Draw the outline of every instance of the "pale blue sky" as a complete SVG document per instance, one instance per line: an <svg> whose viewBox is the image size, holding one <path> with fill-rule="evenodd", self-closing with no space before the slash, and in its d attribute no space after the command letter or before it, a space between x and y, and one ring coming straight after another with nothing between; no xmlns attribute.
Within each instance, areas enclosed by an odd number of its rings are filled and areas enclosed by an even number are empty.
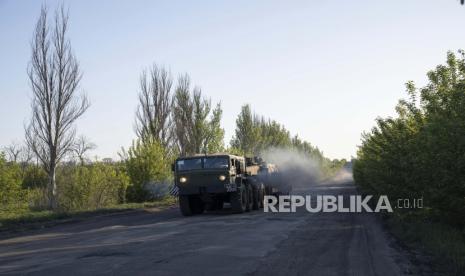
<svg viewBox="0 0 465 276"><path fill-rule="evenodd" d="M154 62L168 66L175 75L186 72L213 102L221 101L224 110L223 125L228 143L234 131L236 117L242 104L250 103L256 112L281 122L292 132L316 145L330 158L348 158L355 153L362 132L371 129L376 117L392 115L398 99L404 96L404 83L410 79L422 85L427 71L445 60L446 51L465 48L465 9L457 0L377 1L243 1L64 1L70 12L70 38L84 74L80 88L87 93L92 102L91 108L78 122L78 132L88 136L99 148L92 154L101 157L116 157L121 146L127 147L135 136L133 129L140 72ZM0 146L24 139L23 126L30 116L30 91L26 71L30 55L30 43L34 26L40 11L41 1L0 1ZM52 11L60 1L45 1Z"/></svg>

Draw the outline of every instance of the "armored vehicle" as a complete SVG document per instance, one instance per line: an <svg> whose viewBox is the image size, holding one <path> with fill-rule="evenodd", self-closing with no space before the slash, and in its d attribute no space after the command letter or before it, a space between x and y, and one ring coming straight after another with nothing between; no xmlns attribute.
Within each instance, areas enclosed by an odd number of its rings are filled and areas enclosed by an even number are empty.
<svg viewBox="0 0 465 276"><path fill-rule="evenodd" d="M210 210L222 209L225 202L229 202L234 213L240 213L263 207L264 186L257 176L259 170L247 165L245 157L224 153L226 154L219 154L197 155L186 157L181 157L176 160L172 167L175 184L178 188L179 202L181 213L186 216L203 213L205 209Z"/></svg>

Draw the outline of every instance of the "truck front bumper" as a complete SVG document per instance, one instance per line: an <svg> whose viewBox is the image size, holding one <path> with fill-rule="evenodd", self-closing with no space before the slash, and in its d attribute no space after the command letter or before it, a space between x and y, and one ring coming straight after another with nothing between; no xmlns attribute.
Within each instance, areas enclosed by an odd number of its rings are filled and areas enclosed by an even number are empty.
<svg viewBox="0 0 465 276"><path fill-rule="evenodd" d="M224 194L230 192L234 192L238 189L236 183L226 183L222 184L216 183L215 184L199 185L181 185L183 184L178 185L179 189L179 195L188 195L209 194Z"/></svg>

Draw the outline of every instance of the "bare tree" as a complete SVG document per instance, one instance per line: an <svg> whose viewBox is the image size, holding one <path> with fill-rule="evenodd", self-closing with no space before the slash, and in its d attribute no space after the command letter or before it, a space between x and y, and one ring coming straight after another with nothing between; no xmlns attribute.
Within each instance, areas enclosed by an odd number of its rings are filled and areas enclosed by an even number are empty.
<svg viewBox="0 0 465 276"><path fill-rule="evenodd" d="M18 160L22 151L22 149L21 147L18 143L14 142L13 142L9 145L4 147L4 150L7 155L9 161L12 162L16 163Z"/></svg>
<svg viewBox="0 0 465 276"><path fill-rule="evenodd" d="M48 175L49 180L47 189L48 193L49 207L53 209L57 207L56 196L57 191L55 178L56 168L63 157L71 148L74 142L75 134L74 122L87 110L90 104L85 95L77 95L77 89L82 76L78 62L72 51L70 42L67 37L68 25L68 15L63 6L56 10L53 25L50 32L47 17L47 9L43 7L35 29L31 45L32 51L31 61L28 70L29 79L33 94L32 101L32 118L26 129L26 140L28 145L39 159Z"/></svg>
<svg viewBox="0 0 465 276"><path fill-rule="evenodd" d="M193 114L193 106L191 102L190 89L190 80L188 74L183 76L179 77L174 97L173 104L174 134L175 133L178 150L181 156L184 156L192 152L191 147L192 142L190 133L192 132L193 126L192 122Z"/></svg>
<svg viewBox="0 0 465 276"><path fill-rule="evenodd" d="M21 148L21 152L19 156L19 162L23 164L25 166L31 163L33 160L35 156L35 155L31 148L26 145L25 145Z"/></svg>
<svg viewBox="0 0 465 276"><path fill-rule="evenodd" d="M153 138L160 142L163 146L167 147L171 142L172 135L171 130L172 121L170 116L172 104L172 84L173 82L171 74L163 67L159 68L155 63L148 73L145 69L143 72L140 79L139 105L136 114L136 123L135 127L136 133L142 140Z"/></svg>
<svg viewBox="0 0 465 276"><path fill-rule="evenodd" d="M73 145L72 150L75 155L79 160L81 165L84 165L86 159L86 155L88 151L96 149L97 146L93 143L89 141L89 139L82 135L78 137Z"/></svg>
<svg viewBox="0 0 465 276"><path fill-rule="evenodd" d="M190 80L187 74L179 78L173 102L173 113L175 140L179 153L183 156L198 153L203 153L220 151L223 147L224 130L220 127L222 112L220 103L212 112L210 99L203 97L200 89L196 87L190 91Z"/></svg>

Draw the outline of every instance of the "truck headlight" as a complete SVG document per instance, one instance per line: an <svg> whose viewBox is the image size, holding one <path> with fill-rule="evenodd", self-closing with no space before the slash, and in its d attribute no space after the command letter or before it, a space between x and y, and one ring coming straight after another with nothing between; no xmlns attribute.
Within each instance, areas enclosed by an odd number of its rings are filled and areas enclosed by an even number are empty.
<svg viewBox="0 0 465 276"><path fill-rule="evenodd" d="M219 178L220 181L224 181L226 178L226 176L222 175L220 175Z"/></svg>
<svg viewBox="0 0 465 276"><path fill-rule="evenodd" d="M185 177L180 177L179 181L182 183L185 183L187 180L187 178Z"/></svg>

